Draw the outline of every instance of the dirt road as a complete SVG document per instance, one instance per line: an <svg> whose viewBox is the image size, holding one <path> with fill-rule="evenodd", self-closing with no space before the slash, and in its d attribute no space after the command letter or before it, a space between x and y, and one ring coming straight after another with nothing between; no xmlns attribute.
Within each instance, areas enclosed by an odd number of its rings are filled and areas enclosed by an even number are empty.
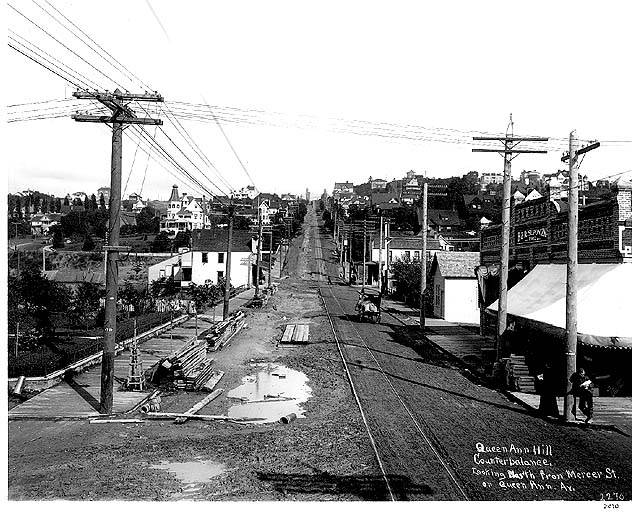
<svg viewBox="0 0 632 512"><path fill-rule="evenodd" d="M632 494L632 439L618 432L563 426L537 417L452 364L443 353L421 337L417 327L404 325L398 318L383 310L381 324L360 321L354 307L358 299L357 288L326 284L325 272L332 274L331 240L314 224L311 229L316 238L315 251L320 257L314 261L313 271L328 310L366 418L367 430L371 433L392 494L397 499L468 500L603 500L605 496L628 497Z"/></svg>
<svg viewBox="0 0 632 512"><path fill-rule="evenodd" d="M355 404L315 286L308 273L309 239L297 238L288 253L286 272L291 277L281 280L279 290L264 309L248 311L247 326L223 351L213 354L216 368L224 371L225 375L218 386L226 390L221 397L202 410L199 414L225 414L240 401L226 395L243 384L243 379L270 365L278 364L305 375L311 396L302 406L305 416L285 426L278 422L253 425L190 421L180 426L168 421L150 421L140 424L89 424L85 421L10 421L9 426L9 499L169 500L174 499L218 500L341 500L370 499L379 494L381 477ZM276 346L287 323L302 323L310 325L310 343L303 346ZM183 412L206 395L205 393L163 394L163 411Z"/></svg>

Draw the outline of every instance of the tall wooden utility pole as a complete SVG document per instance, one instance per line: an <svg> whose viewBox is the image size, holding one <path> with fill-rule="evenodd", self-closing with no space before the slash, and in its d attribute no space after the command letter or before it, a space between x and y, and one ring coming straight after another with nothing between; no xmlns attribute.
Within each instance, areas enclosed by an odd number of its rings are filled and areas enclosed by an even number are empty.
<svg viewBox="0 0 632 512"><path fill-rule="evenodd" d="M256 269L255 286L255 298L259 298L259 281L261 258L261 246L262 230L262 226L260 210L260 201L258 197L258 206L257 210L258 214L257 218L258 220L258 226L257 249Z"/></svg>
<svg viewBox="0 0 632 512"><path fill-rule="evenodd" d="M384 226L383 217L380 211L380 234L379 239L378 262L378 278L380 293L382 290L382 272L383 250L383 234Z"/></svg>
<svg viewBox="0 0 632 512"><path fill-rule="evenodd" d="M482 141L499 141L503 143L503 149L481 148L473 148L472 152L496 152L503 156L504 163L503 186L502 219L501 266L500 273L499 296L496 341L496 361L499 362L502 357L503 350L501 338L506 329L507 321L507 303L510 235L511 201L511 161L521 153L547 153L547 150L525 149L516 149L516 146L522 142L548 142L548 137L514 137L513 132L513 121L510 114L510 120L505 137L473 137L473 140ZM508 134L511 127L511 135Z"/></svg>
<svg viewBox="0 0 632 512"><path fill-rule="evenodd" d="M107 251L106 265L105 332L103 346L100 401L100 413L111 414L113 403L114 365L116 330L116 309L118 289L118 252L125 249L119 245L121 198L122 149L122 137L124 125L134 124L143 125L162 125L162 121L158 119L137 117L135 113L128 105L131 101L158 102L164 101L160 94L137 94L123 93L117 88L113 93L107 92L76 92L72 95L79 99L97 100L111 110L111 115L97 115L75 114L71 117L78 122L106 123L112 125L111 182L109 212L108 245L103 248Z"/></svg>
<svg viewBox="0 0 632 512"><path fill-rule="evenodd" d="M577 332L577 282L578 260L578 191L579 187L577 157L601 145L595 142L576 151L575 131L571 131L569 135L569 153L561 158L563 162L568 158L569 171L568 210L567 268L566 293L566 349L565 353L566 373L564 403L564 421L570 421L572 414L572 407L573 401L570 394L570 377L576 372Z"/></svg>
<svg viewBox="0 0 632 512"><path fill-rule="evenodd" d="M271 285L272 266L273 236L273 230L271 225L270 228L270 244L269 253L268 274L268 287L272 286Z"/></svg>
<svg viewBox="0 0 632 512"><path fill-rule="evenodd" d="M422 248L420 256L421 267L420 296L420 328L422 333L425 332L426 317L425 314L425 297L427 284L426 274L427 276L427 195L428 185L426 179L424 178L423 188L422 209Z"/></svg>
<svg viewBox="0 0 632 512"><path fill-rule="evenodd" d="M363 286L367 286L366 273L366 253L367 231L367 225L366 220L365 218L363 229L364 227L363 234Z"/></svg>
<svg viewBox="0 0 632 512"><path fill-rule="evenodd" d="M234 224L234 206L231 199L228 215L229 219L228 226L228 234L227 251L226 262L225 285L223 308L223 320L227 319L229 315L230 287L231 260L232 250L233 222Z"/></svg>

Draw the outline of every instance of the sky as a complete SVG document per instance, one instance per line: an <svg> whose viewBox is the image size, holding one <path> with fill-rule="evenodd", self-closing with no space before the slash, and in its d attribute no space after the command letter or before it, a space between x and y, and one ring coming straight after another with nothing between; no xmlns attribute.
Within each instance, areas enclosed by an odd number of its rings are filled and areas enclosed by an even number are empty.
<svg viewBox="0 0 632 512"><path fill-rule="evenodd" d="M174 168L164 163L171 174L125 137L123 145L123 186L125 193L140 192L146 198L167 200L173 183L188 193L229 192L253 183L261 191L320 194L338 181L366 182L368 178L398 179L411 169L434 178L461 175L469 171L502 171L502 158L497 154L472 153L472 131L505 133L511 112L516 135L552 136L546 155L521 155L512 162L515 176L523 169L550 172L565 167L559 160L571 129L583 140L629 141L605 144L585 157L579 171L594 179L632 169L631 80L629 54L632 43L629 2L479 2L232 1L112 0L107 3L83 0L8 0L11 5L84 58L85 63L9 7L5 7L6 24L11 36L33 43L103 89L114 90L117 81L133 92L144 92L138 80L131 81L41 10L38 4L54 14L53 5L144 83L162 94L171 110L175 101L242 109L283 113L290 126L251 125L224 119L220 122L226 138L210 117L204 122L177 117L199 148L199 158L161 111L165 131L196 165L191 164L160 130L155 138L204 185L193 185ZM61 195L78 191L92 193L110 182L111 131L106 125L74 122L69 115L55 119L7 123L5 130L8 191L29 189ZM3 65L5 106L72 97L73 86L8 47ZM334 132L332 119L380 122L429 128L422 133L436 135L434 128L448 128L461 144L384 137ZM50 105L8 107L8 119L13 112Z"/></svg>

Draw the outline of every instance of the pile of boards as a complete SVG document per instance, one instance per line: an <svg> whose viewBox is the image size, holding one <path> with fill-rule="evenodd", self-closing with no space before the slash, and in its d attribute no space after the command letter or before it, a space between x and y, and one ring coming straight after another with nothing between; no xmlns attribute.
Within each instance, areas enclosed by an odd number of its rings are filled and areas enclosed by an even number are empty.
<svg viewBox="0 0 632 512"><path fill-rule="evenodd" d="M282 343L307 343L309 339L309 324L288 324L285 329L282 337L280 341Z"/></svg>
<svg viewBox="0 0 632 512"><path fill-rule="evenodd" d="M219 350L229 342L235 334L241 330L245 323L245 315L242 310L234 313L228 318L216 324L205 337L205 341L208 345L208 349L212 351Z"/></svg>
<svg viewBox="0 0 632 512"><path fill-rule="evenodd" d="M215 385L221 376L217 378L218 374L224 374L220 372L213 371L213 359L208 359L206 342L194 340L191 344L185 346L169 358L163 361L162 365L172 372L174 385L179 389L190 391L200 390L204 388L210 383L215 380Z"/></svg>

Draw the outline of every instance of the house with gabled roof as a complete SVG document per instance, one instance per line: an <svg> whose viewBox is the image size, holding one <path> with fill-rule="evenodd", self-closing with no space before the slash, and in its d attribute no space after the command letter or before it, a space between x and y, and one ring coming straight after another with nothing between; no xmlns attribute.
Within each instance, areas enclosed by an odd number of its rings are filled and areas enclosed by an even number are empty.
<svg viewBox="0 0 632 512"><path fill-rule="evenodd" d="M166 217L161 220L160 227L160 231L169 232L175 234L182 231L190 231L198 229L207 229L211 227L208 204L205 197L197 198L186 193L181 194L180 196L177 185L173 185L172 191L168 203Z"/></svg>
<svg viewBox="0 0 632 512"><path fill-rule="evenodd" d="M31 233L34 235L47 235L51 227L60 224L62 215L61 213L47 213L45 214L39 213L32 216L30 220L31 226Z"/></svg>
<svg viewBox="0 0 632 512"><path fill-rule="evenodd" d="M480 263L480 252L472 252L440 251L435 253L430 271L431 277L434 314L437 318L442 318L450 322L458 323L479 324L480 319L478 282L474 270Z"/></svg>
<svg viewBox="0 0 632 512"><path fill-rule="evenodd" d="M191 248L165 260L149 267L148 272L149 284L158 279L171 277L184 288L192 285L217 284L219 280L224 279L226 274L226 261L228 242L228 229L214 229L194 230L191 235ZM249 230L233 230L233 236L231 246L231 285L235 287L249 285L252 281L252 268L256 260L253 256L253 249L257 246Z"/></svg>

